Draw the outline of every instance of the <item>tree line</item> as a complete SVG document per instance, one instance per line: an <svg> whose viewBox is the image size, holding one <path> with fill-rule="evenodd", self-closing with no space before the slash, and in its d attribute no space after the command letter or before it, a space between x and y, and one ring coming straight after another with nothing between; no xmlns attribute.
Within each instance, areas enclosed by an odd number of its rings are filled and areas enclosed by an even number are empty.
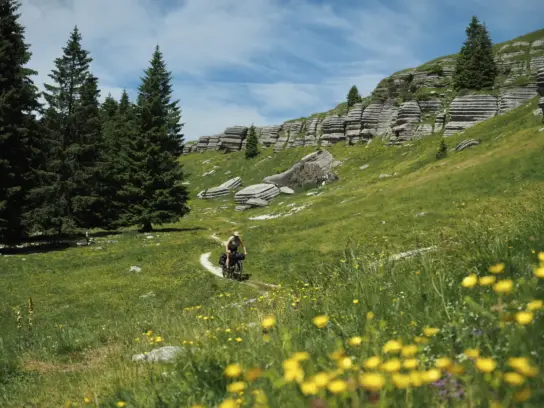
<svg viewBox="0 0 544 408"><path fill-rule="evenodd" d="M184 171L178 160L183 148L180 102L172 98L172 79L158 45L155 49L139 86L136 100L132 102L125 90L118 101L109 94L101 104L98 80L89 69L93 58L82 46L82 36L76 25L57 59L41 94L31 78L38 73L26 67L31 60L30 46L25 41L24 28L19 21L19 0L0 1L0 243L7 245L19 244L35 233L58 236L79 233L86 229L99 228L109 230L136 225L144 231L152 230L153 225L174 222L189 212L187 188L183 185Z"/></svg>

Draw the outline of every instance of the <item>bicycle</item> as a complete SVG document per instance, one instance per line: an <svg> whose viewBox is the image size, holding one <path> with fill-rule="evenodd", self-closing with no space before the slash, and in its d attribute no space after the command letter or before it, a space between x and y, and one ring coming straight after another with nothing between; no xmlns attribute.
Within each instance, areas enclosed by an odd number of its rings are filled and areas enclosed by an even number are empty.
<svg viewBox="0 0 544 408"><path fill-rule="evenodd" d="M242 277L243 265L243 261L246 256L242 254L238 254L234 263L228 262L232 264L227 268L226 263L223 263L222 268L222 273L224 278L234 278L240 281Z"/></svg>

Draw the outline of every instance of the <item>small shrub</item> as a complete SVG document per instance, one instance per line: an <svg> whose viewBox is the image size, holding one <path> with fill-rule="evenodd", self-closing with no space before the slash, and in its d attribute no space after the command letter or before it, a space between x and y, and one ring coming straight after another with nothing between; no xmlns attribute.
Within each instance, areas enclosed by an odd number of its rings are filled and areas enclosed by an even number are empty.
<svg viewBox="0 0 544 408"><path fill-rule="evenodd" d="M436 154L436 159L439 160L445 158L447 155L447 146L443 138L441 141L438 150Z"/></svg>

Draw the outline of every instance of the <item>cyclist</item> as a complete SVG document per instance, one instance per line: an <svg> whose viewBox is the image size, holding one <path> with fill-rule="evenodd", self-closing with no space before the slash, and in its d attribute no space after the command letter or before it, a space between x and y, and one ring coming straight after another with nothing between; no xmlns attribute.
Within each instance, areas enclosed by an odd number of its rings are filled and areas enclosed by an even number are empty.
<svg viewBox="0 0 544 408"><path fill-rule="evenodd" d="M236 261L236 255L238 254L238 250L240 246L244 249L244 256L247 256L247 251L245 246L238 232L236 230L233 234L228 240L225 245L227 258L226 259L226 267L229 268L229 263L230 255L233 255L233 257Z"/></svg>

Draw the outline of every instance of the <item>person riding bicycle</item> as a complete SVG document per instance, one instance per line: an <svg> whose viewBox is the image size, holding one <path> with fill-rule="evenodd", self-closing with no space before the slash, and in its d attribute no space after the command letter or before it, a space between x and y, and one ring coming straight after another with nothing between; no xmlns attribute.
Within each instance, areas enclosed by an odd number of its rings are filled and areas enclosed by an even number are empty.
<svg viewBox="0 0 544 408"><path fill-rule="evenodd" d="M231 237L228 240L225 245L227 258L226 259L226 266L228 269L229 265L229 261L231 253L235 258L239 248L241 246L244 250L244 255L247 256L247 252L246 248L241 239L238 232L235 231Z"/></svg>

